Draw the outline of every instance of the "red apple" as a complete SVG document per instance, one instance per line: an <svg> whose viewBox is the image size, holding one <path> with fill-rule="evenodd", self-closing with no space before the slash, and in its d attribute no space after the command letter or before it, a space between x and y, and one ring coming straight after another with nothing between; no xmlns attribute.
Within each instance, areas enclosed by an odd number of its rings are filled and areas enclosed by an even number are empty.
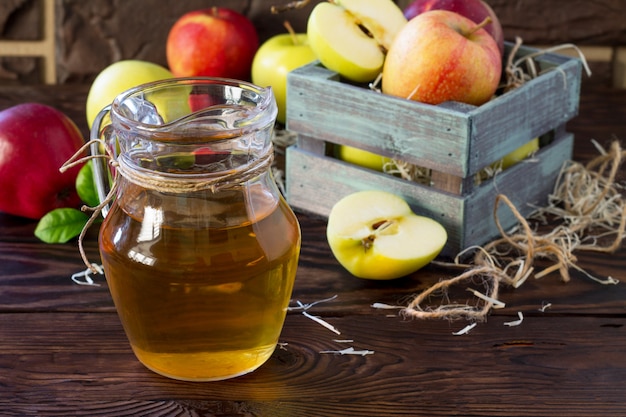
<svg viewBox="0 0 626 417"><path fill-rule="evenodd" d="M177 77L200 76L223 77L244 80L249 80L252 62L259 45L258 35L251 21L245 16L231 9L218 7L212 7L206 9L189 12L180 17L171 28L166 42L166 56L170 71Z"/></svg>
<svg viewBox="0 0 626 417"><path fill-rule="evenodd" d="M36 103L25 103L0 111L0 211L28 218L38 219L51 210L63 207L78 207L81 201L76 192L75 181L80 165L61 173L59 169L84 143L83 137L73 121L61 112L51 107Z"/></svg>
<svg viewBox="0 0 626 417"><path fill-rule="evenodd" d="M502 70L502 60L495 40L479 25L455 12L436 10L423 13L411 19L396 37L388 52L383 69L382 86L383 93L430 104L437 104L449 101L455 101L478 106L490 100L498 87Z"/></svg>
<svg viewBox="0 0 626 417"><path fill-rule="evenodd" d="M424 12L432 10L446 10L458 13L468 18L478 24L482 22L486 17L491 17L491 23L485 26L485 30L495 39L502 55L504 51L504 39L503 30L499 20L496 14L490 6L482 0L414 0L403 11L405 17L409 20L418 15Z"/></svg>

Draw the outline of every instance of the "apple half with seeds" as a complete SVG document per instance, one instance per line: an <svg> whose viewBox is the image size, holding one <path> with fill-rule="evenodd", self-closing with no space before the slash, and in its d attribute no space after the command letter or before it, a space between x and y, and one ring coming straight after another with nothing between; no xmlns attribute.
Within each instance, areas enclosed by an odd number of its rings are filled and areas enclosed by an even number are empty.
<svg viewBox="0 0 626 417"><path fill-rule="evenodd" d="M316 5L309 16L307 27L307 34L311 48L321 63L327 68L350 80L357 82L368 82L374 80L382 70L386 52L390 47L398 32L406 25L407 21L399 7L391 0L336 0L332 2L323 2Z"/></svg>
<svg viewBox="0 0 626 417"><path fill-rule="evenodd" d="M436 258L447 242L447 233L444 227L433 219L415 214L405 200L399 196L388 192L372 190L352 193L341 199L333 206L329 215L327 226L327 239L334 256L343 267L356 277L377 280L387 280L403 277L420 269Z"/></svg>

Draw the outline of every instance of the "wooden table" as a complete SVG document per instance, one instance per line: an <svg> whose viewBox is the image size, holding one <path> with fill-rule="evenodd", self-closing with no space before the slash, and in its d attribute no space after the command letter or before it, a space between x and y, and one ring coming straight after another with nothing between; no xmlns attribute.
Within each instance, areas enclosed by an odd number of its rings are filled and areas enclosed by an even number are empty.
<svg viewBox="0 0 626 417"><path fill-rule="evenodd" d="M334 300L317 305L309 310L341 331L339 336L295 311L289 313L280 340L282 344L269 361L253 374L222 382L188 383L166 379L144 368L133 356L115 311L104 278L95 277L98 287L76 285L69 277L84 268L75 242L59 245L42 244L32 235L36 222L0 214L0 415L11 416L294 416L625 416L626 408L626 248L612 255L579 254L579 265L597 276L612 276L623 283L604 287L573 271L572 282L562 283L555 273L538 280L531 279L518 289L504 288L499 298L507 304L463 336L452 335L468 322L405 320L392 311L371 308L372 303L401 304L414 294L457 272L433 264L407 278L386 283L354 279L335 262L325 240L325 221L299 214L303 235L303 247L293 298L306 303L336 296ZM596 155L589 139L607 144L615 137L626 139L626 93L591 85L582 91L580 115L568 126L576 135L575 160L587 160ZM50 104L69 114L86 133L83 110L87 86L67 87L1 87L0 110L19 102L34 101ZM374 352L366 356L325 354L319 352L350 347ZM89 257L97 257L95 232L89 234L86 244ZM523 324L514 328L503 324L516 319L518 311L524 314ZM541 313L542 303L552 306ZM334 339L351 339L349 344Z"/></svg>

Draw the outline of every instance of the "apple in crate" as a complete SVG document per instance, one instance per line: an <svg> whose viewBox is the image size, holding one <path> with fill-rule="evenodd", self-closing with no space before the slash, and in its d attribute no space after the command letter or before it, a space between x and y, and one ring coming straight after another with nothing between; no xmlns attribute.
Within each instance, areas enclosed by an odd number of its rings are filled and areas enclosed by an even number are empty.
<svg viewBox="0 0 626 417"><path fill-rule="evenodd" d="M441 224L427 217L416 215L402 197L385 191L370 190L352 193L341 199L332 207L327 224L327 240L334 255L341 265L356 277L379 280L388 280L402 277L416 271L431 262L442 250L447 240L447 233Z"/></svg>
<svg viewBox="0 0 626 417"><path fill-rule="evenodd" d="M405 17L409 20L418 15L427 11L434 10L446 10L454 12L466 17L478 24L484 21L486 17L491 17L491 22L485 26L485 30L495 39L502 55L504 51L504 36L501 24L494 10L483 0L414 0L403 11Z"/></svg>
<svg viewBox="0 0 626 417"><path fill-rule="evenodd" d="M345 162L346 162L376 171L383 172L385 164L391 162L392 159L366 150L345 145L335 145L335 156Z"/></svg>
<svg viewBox="0 0 626 417"><path fill-rule="evenodd" d="M169 31L166 43L166 56L169 68L176 77L204 76L232 78L249 81L252 61L259 45L258 35L252 22L245 16L231 9L220 7L212 7L206 9L191 11L181 16L174 24Z"/></svg>
<svg viewBox="0 0 626 417"><path fill-rule="evenodd" d="M81 202L75 188L75 181L80 169L80 165L61 173L59 169L69 158L73 156L84 143L81 133L73 121L57 109L38 103L24 103L6 109L0 112L0 211L27 218L38 219L53 209L67 207L78 208Z"/></svg>
<svg viewBox="0 0 626 417"><path fill-rule="evenodd" d="M315 60L316 56L309 44L307 35L303 33L294 33L290 31L290 33L279 34L272 37L263 43L256 53L252 65L252 83L264 87L271 86L275 97L278 109L277 119L281 124L286 122L286 100L287 76L290 71Z"/></svg>
<svg viewBox="0 0 626 417"><path fill-rule="evenodd" d="M540 145L539 138L535 138L511 152L503 157L496 165L500 165L503 170L508 168L527 158L531 156L539 150Z"/></svg>
<svg viewBox="0 0 626 417"><path fill-rule="evenodd" d="M381 72L385 58L385 53L390 47L398 32L403 28L407 21L399 7L391 0L336 0L332 2L323 2L316 5L309 16L307 30L311 47L322 64L327 68L339 74L349 80L357 82L368 82L374 80Z"/></svg>
<svg viewBox="0 0 626 417"><path fill-rule="evenodd" d="M496 91L502 74L502 59L496 42L484 29L469 19L453 12L440 10L424 12L410 20L398 34L387 55L383 68L382 89L383 93L430 104L438 104L448 101L455 101L478 106L490 100Z"/></svg>

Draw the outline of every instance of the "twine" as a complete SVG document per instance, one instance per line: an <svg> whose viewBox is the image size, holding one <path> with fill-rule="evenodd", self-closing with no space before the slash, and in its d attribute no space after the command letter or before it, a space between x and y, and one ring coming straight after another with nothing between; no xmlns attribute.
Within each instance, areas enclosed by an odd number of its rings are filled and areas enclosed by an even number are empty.
<svg viewBox="0 0 626 417"><path fill-rule="evenodd" d="M122 175L125 179L143 188L165 193L185 193L208 190L213 193L222 190L235 188L265 172L271 165L274 157L273 145L270 141L268 150L258 158L252 160L247 163L229 171L228 173L212 178L195 179L190 182L189 178L179 180L173 175L166 176L161 175L155 176L153 171L142 171L134 169L128 165L124 158L116 158L103 139L97 138L87 142L67 161L60 168L61 172L94 159L103 158L108 160L109 165L115 168L111 187L105 199L98 205L94 207L83 205L80 210L84 212L91 211L91 215L78 236L78 245L81 258L89 270L95 274L101 272L99 265L90 262L85 252L83 242L87 231L100 216L102 212L115 198L119 185L119 179L118 175ZM105 150L105 154L93 154L82 157L80 156L93 144L99 144Z"/></svg>
<svg viewBox="0 0 626 417"><path fill-rule="evenodd" d="M546 221L549 216L562 223L544 235L533 230L508 197L502 194L496 196L493 215L501 237L482 247L471 247L457 255L453 263L438 263L445 266L466 269L461 275L440 281L414 297L401 312L404 316L423 319L442 318L451 320L463 318L474 321L484 321L492 309L505 306L498 298L501 284L519 288L533 273L535 260L540 259L551 261L552 265L533 275L537 279L558 271L562 281L570 281L570 270L574 269L600 284L616 284L620 281L610 277L602 279L593 276L578 266L574 251L588 251L612 253L621 247L622 240L626 237L626 203L622 197L616 178L626 153L614 140L608 152L600 148L601 155L595 158L586 165L571 162L562 168L547 207L538 209L533 218ZM437 296L446 299L449 288L464 284L478 299L475 305L452 303L433 307L424 304L432 297ZM518 222L518 227L509 233L504 230L497 215L500 204L505 204L512 212ZM477 251L469 264L463 264L458 260L470 251ZM471 289L469 285L479 285L487 289L486 295ZM601 232L594 235L596 229Z"/></svg>
<svg viewBox="0 0 626 417"><path fill-rule="evenodd" d="M128 165L124 158L118 158L116 166L117 166L116 175L118 171L127 180L143 188L150 189L164 193L185 193L210 190L211 192L238 187L243 183L258 176L267 170L272 163L273 159L273 148L271 144L268 151L257 158L250 161L246 164L237 167L226 174L207 179L191 179L188 177L184 179L178 179L173 175L167 176L155 175L153 171L148 170L144 171L134 169Z"/></svg>

